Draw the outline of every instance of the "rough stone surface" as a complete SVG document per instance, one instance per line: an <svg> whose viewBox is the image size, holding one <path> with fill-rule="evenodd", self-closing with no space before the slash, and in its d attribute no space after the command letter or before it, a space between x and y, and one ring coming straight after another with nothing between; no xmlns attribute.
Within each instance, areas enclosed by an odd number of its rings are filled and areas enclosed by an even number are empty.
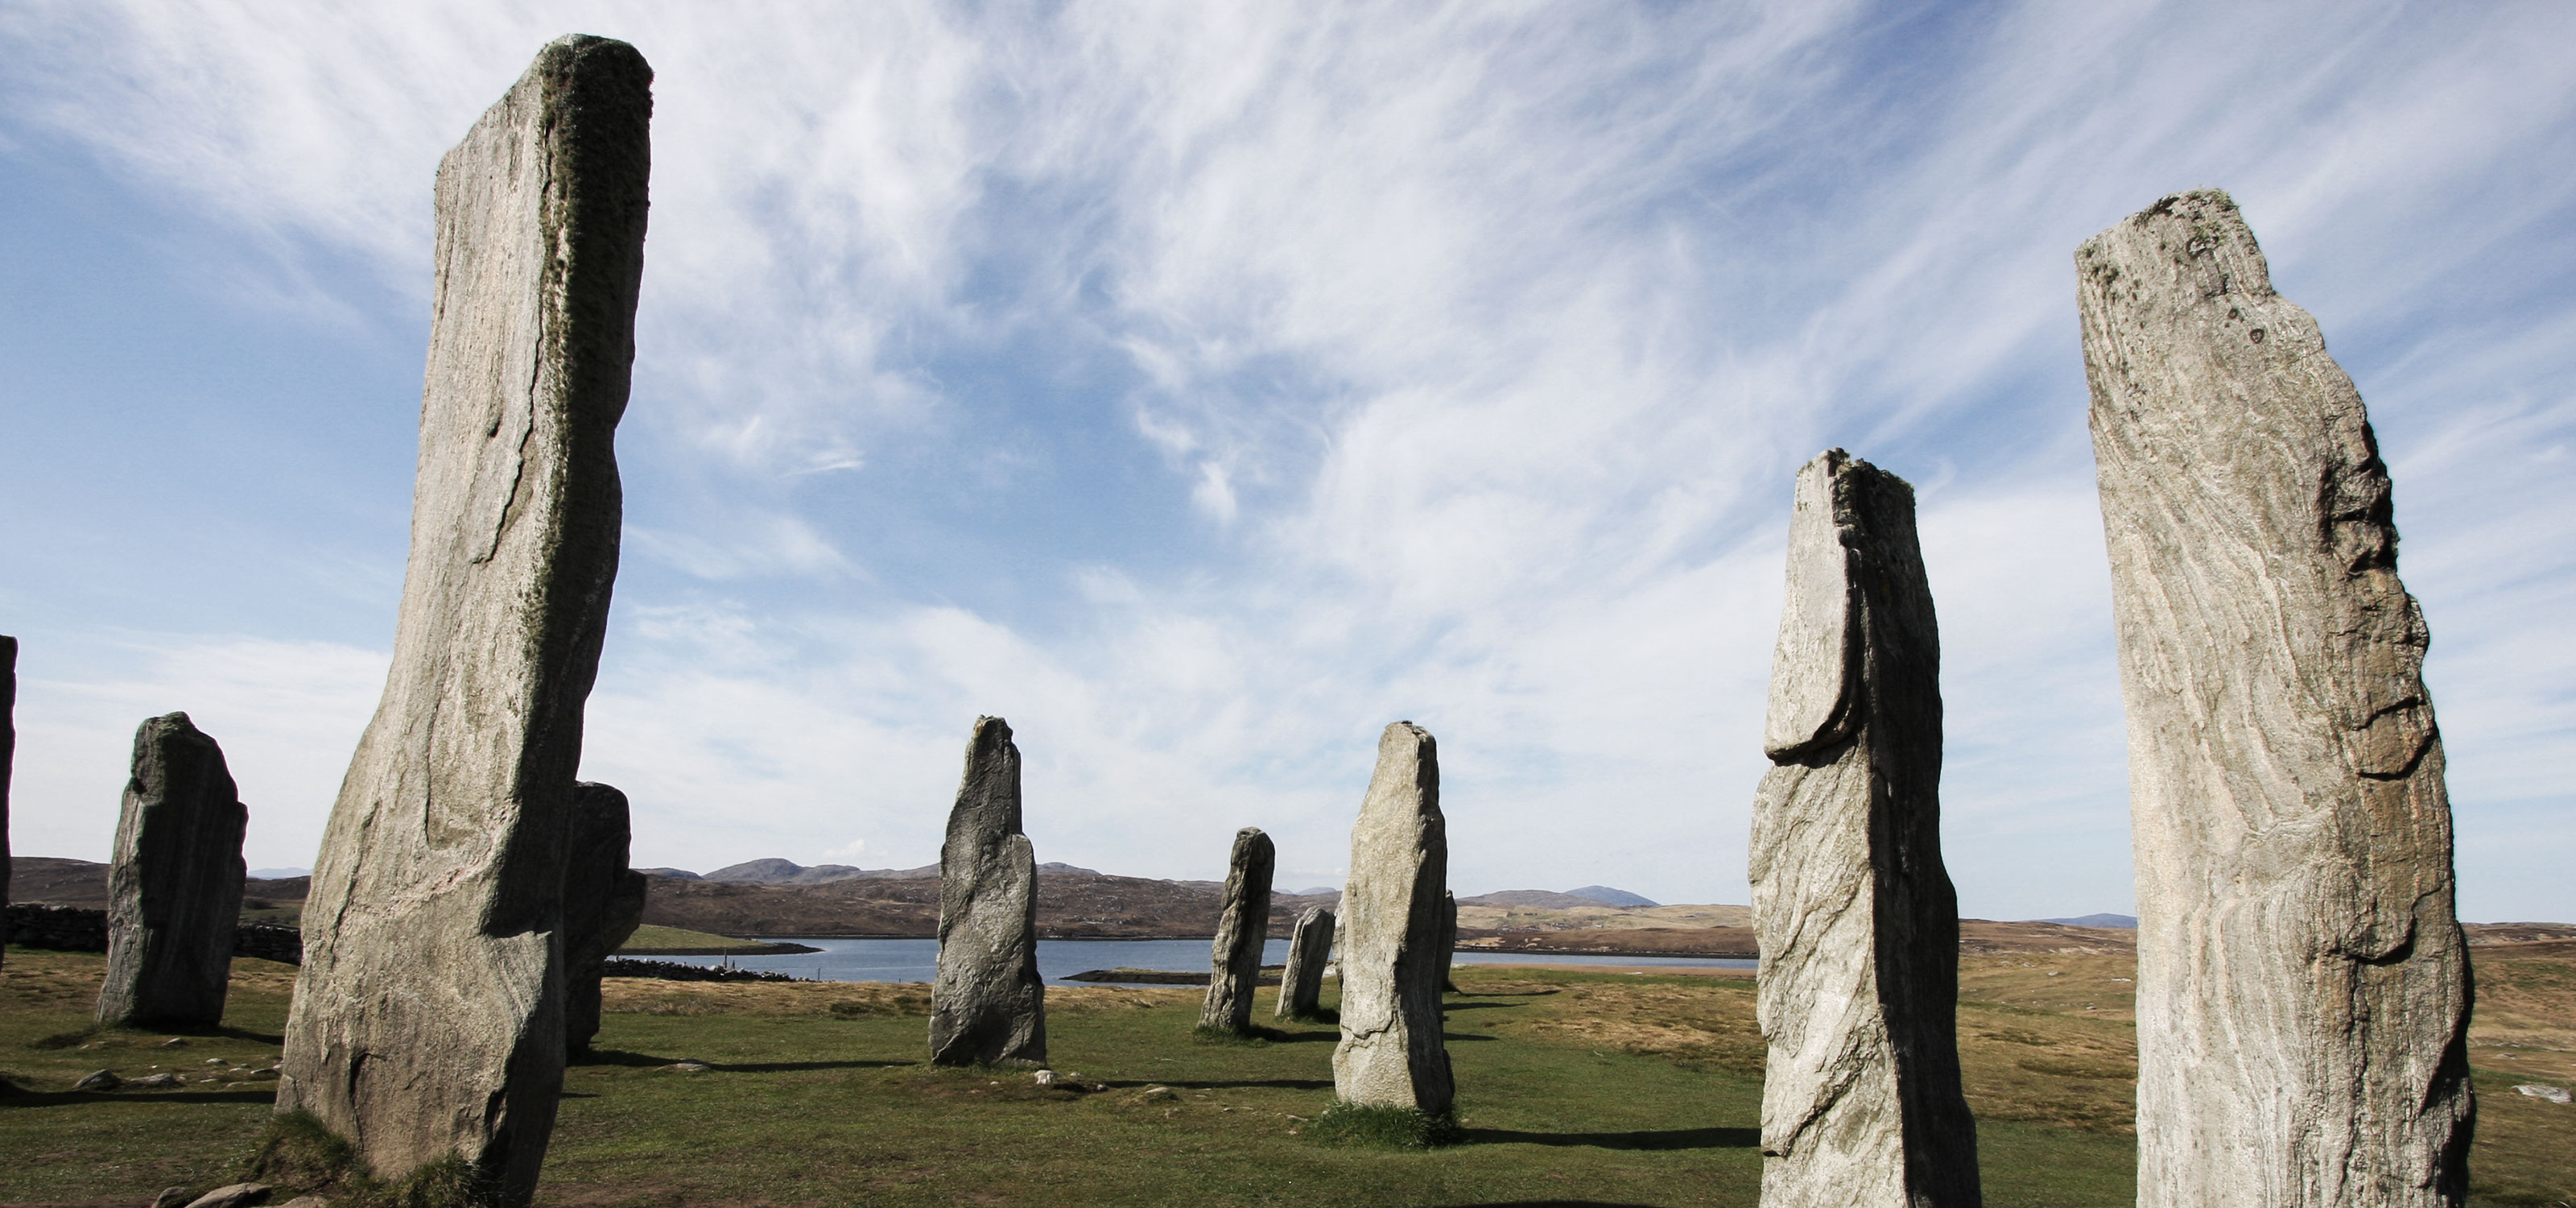
<svg viewBox="0 0 2576 1208"><path fill-rule="evenodd" d="M272 1193L272 1186L265 1184L246 1182L219 1187L189 1202L185 1208L251 1208L265 1203Z"/></svg>
<svg viewBox="0 0 2576 1208"><path fill-rule="evenodd" d="M108 1024L219 1024L223 1015L246 868L241 851L248 818L217 742L197 729L184 712L145 720L136 733L109 875L107 968L98 999L97 1019Z"/></svg>
<svg viewBox="0 0 2576 1208"><path fill-rule="evenodd" d="M2172 195L2087 241L2076 253L2084 352L2127 717L2138 907L2139 1203L2148 1208L2215 1203L2429 1205L2463 1202L2472 1114L2465 1045L2470 973L2455 904L2443 749L2420 671L2429 631L2398 576L2389 479L2356 388L2328 354L2314 319L2274 291L2254 236L2224 192Z"/></svg>
<svg viewBox="0 0 2576 1208"><path fill-rule="evenodd" d="M1352 852L1342 906L1340 1038L1333 1060L1337 1098L1356 1105L1412 1108L1437 1116L1450 1112L1455 1088L1442 1035L1440 947L1447 858L1444 818L1440 810L1436 745L1430 733L1402 720L1382 732L1376 767L1353 833Z"/></svg>
<svg viewBox="0 0 2576 1208"><path fill-rule="evenodd" d="M575 770L616 568L622 503L613 440L628 395L647 203L651 69L630 45L577 35L555 41L442 161L436 181L437 265L409 557L391 667L379 708L361 740L326 830L305 911L306 953L287 1030L279 1111L310 1110L388 1180L452 1154L474 1164L512 1204L530 1199L550 1134L564 1058L561 884Z"/></svg>
<svg viewBox="0 0 2576 1208"><path fill-rule="evenodd" d="M1004 719L980 716L976 723L942 849L940 938L930 1024L931 1060L941 1065L1045 1064L1044 987L1035 962L1036 865L1032 846L1023 832L1019 753Z"/></svg>
<svg viewBox="0 0 2576 1208"><path fill-rule="evenodd" d="M1274 842L1258 828L1240 829L1232 846L1222 907L1212 947L1212 971L1199 1025L1239 1033L1248 1032L1267 934L1275 856Z"/></svg>
<svg viewBox="0 0 2576 1208"><path fill-rule="evenodd" d="M1768 1045L1763 1104L1763 1204L1768 1208L1953 1208L1981 1203L1974 1126L1962 1093L1955 1039L1958 933L1956 897L1940 856L1938 795L1942 733L1936 620L1916 536L1912 489L1901 480L1835 448L1810 461L1798 474L1789 540L1786 601L1772 674L1764 751L1772 762L1754 804L1751 850L1752 905L1762 954L1757 1011Z"/></svg>
<svg viewBox="0 0 2576 1208"><path fill-rule="evenodd" d="M11 856L9 833L9 792L13 771L15 730L14 723L15 671L18 643L15 637L0 634L0 908L9 904ZM10 941L10 924L5 910L0 910L0 953Z"/></svg>
<svg viewBox="0 0 2576 1208"><path fill-rule="evenodd" d="M625 943L640 923L647 890L646 875L628 867L631 833L628 801L622 792L606 784L583 782L575 784L564 874L563 938L566 966L566 1043L569 1053L587 1052L601 1022L602 974L607 957Z"/></svg>
<svg viewBox="0 0 2576 1208"><path fill-rule="evenodd" d="M1290 949L1283 972L1275 1017L1285 1020L1311 1018L1318 1013L1322 977L1329 961L1336 928L1335 912L1322 907L1309 907L1299 917L1292 930Z"/></svg>

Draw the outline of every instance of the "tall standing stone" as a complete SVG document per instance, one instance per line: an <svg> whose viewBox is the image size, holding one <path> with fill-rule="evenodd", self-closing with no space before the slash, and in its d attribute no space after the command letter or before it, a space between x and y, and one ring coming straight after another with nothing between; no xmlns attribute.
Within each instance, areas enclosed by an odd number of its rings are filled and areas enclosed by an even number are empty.
<svg viewBox="0 0 2576 1208"><path fill-rule="evenodd" d="M1248 1031L1266 942L1275 857L1274 843L1261 829L1246 827L1237 833L1232 847L1222 909L1212 947L1212 974L1198 1026L1240 1034Z"/></svg>
<svg viewBox="0 0 2576 1208"><path fill-rule="evenodd" d="M567 972L566 1043L569 1053L587 1052L601 1022L603 969L607 958L630 938L640 922L647 891L646 875L628 867L631 837L629 802L622 792L606 784L579 781L574 787L563 887L563 939Z"/></svg>
<svg viewBox="0 0 2576 1208"><path fill-rule="evenodd" d="M586 698L595 677L617 560L622 500L612 440L628 396L646 215L652 71L631 45L574 35L552 43L441 163L436 183L437 265L409 559L386 691L353 759L325 834L308 900L305 957L287 1030L278 1110L312 1112L386 1179L452 1155L469 1162L513 1204L529 1200L547 1147L565 1058L562 874Z"/></svg>
<svg viewBox="0 0 2576 1208"><path fill-rule="evenodd" d="M1382 732L1376 768L1353 833L1350 869L1343 899L1339 1041L1333 1059L1337 1098L1351 1104L1416 1109L1434 1117L1451 1111L1454 1085L1442 1033L1439 947L1447 857L1444 818L1440 810L1436 745L1430 733L1402 720Z"/></svg>
<svg viewBox="0 0 2576 1208"><path fill-rule="evenodd" d="M1958 1208L1981 1203L1973 1121L1963 1098L1956 1047L1957 903L1940 851L1938 784L1943 750L1937 626L1916 536L1912 488L1900 479L1834 448L1809 461L1798 474L1789 538L1786 599L1772 671L1764 747L1771 762L1754 804L1750 874L1761 961L1756 1005L1768 1046L1763 1102L1764 1208Z"/></svg>
<svg viewBox="0 0 2576 1208"><path fill-rule="evenodd" d="M216 1025L222 1020L245 877L242 847L248 817L219 746L182 712L147 719L137 730L109 874L108 957L96 1014L103 1023L147 1025Z"/></svg>
<svg viewBox="0 0 2576 1208"><path fill-rule="evenodd" d="M1037 968L1035 940L1036 866L1032 845L1022 830L1020 755L1003 718L978 717L967 752L962 780L949 820L941 858L941 914L930 1032L932 1062L943 1065L1045 1064L1047 1051L1043 1009L1044 985Z"/></svg>
<svg viewBox="0 0 2576 1208"><path fill-rule="evenodd" d="M1294 924L1275 1014L1281 1020L1311 1019L1319 1013L1321 980L1329 960L1336 924L1335 913L1322 907L1308 907Z"/></svg>
<svg viewBox="0 0 2576 1208"><path fill-rule="evenodd" d="M8 938L8 925L5 907L9 901L11 854L9 838L9 791L13 770L15 732L14 727L15 672L18 642L14 636L0 635L0 951L4 951Z"/></svg>
<svg viewBox="0 0 2576 1208"><path fill-rule="evenodd" d="M2170 195L2078 249L2080 315L2128 724L2138 908L2139 1203L2150 1208L2215 1203L2425 1205L2462 1203L2473 1108L2464 1051L2471 978L2455 904L2443 748L2420 671L2429 631L2398 577L2389 481L2360 397L2305 311L2274 293L2256 239L2222 191Z"/></svg>

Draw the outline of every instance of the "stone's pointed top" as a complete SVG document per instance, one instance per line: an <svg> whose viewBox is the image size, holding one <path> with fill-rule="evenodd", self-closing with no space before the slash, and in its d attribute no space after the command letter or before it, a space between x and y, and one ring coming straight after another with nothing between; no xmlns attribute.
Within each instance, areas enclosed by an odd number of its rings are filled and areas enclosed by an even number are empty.
<svg viewBox="0 0 2576 1208"><path fill-rule="evenodd" d="M2131 288L2120 292L2131 305L2146 304L2173 311L2194 311L2207 300L2229 295L2262 299L2278 297L2269 278L2268 262L2235 201L2221 189L2200 189L2171 194L2097 234L2079 247L2076 254L2081 280L2108 289L2124 274L2163 274L2168 282L2187 282L2189 287L2177 290Z"/></svg>
<svg viewBox="0 0 2576 1208"><path fill-rule="evenodd" d="M1771 677L1764 740L1765 754L1776 759L1838 740L1851 730L1849 690L1851 588L1849 558L1837 520L1837 481L1851 460L1842 449L1829 449L1804 465L1797 474L1788 546L1787 591Z"/></svg>

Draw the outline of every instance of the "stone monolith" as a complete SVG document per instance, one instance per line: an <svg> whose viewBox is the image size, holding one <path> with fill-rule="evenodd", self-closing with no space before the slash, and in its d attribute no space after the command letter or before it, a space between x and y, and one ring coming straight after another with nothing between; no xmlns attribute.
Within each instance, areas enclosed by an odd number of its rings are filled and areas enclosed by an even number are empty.
<svg viewBox="0 0 2576 1208"><path fill-rule="evenodd" d="M2473 1109L2464 1047L2471 975L2455 907L2443 749L2420 671L2429 631L2398 576L2389 479L2360 397L2307 312L2273 292L2264 256L2229 196L2215 190L2174 194L2089 240L2076 253L2084 352L2126 710L2138 910L2139 1204L2152 1208L2218 1203L2426 1205L2462 1203Z"/></svg>
<svg viewBox="0 0 2576 1208"><path fill-rule="evenodd" d="M182 712L146 719L136 733L109 872L108 957L96 1017L107 1024L212 1026L222 1021L245 876L242 848L248 818L220 748Z"/></svg>
<svg viewBox="0 0 2576 1208"><path fill-rule="evenodd" d="M549 1138L565 1055L562 874L585 702L595 676L617 562L622 497L612 441L628 397L646 215L652 71L631 45L574 35L554 42L441 162L436 180L436 272L409 556L387 687L354 756L326 830L304 916L306 952L286 1036L278 1110L311 1112L388 1180L450 1155L468 1161L511 1204L530 1198Z"/></svg>
<svg viewBox="0 0 2576 1208"><path fill-rule="evenodd" d="M1321 907L1309 907L1300 916L1293 927L1288 957L1284 968L1275 1016L1283 1020L1300 1020L1313 1018L1319 1014L1321 982L1330 957L1336 923L1335 912Z"/></svg>
<svg viewBox="0 0 2576 1208"><path fill-rule="evenodd" d="M941 856L941 908L936 978L933 988L930 1042L933 1063L945 1065L1045 1065L1047 1050L1043 1008L1044 986L1037 969L1035 940L1036 866L1032 845L1023 832L1019 753L1004 719L979 716L967 751L962 781L950 817Z"/></svg>
<svg viewBox="0 0 2576 1208"><path fill-rule="evenodd" d="M1455 1091L1442 1033L1440 945L1447 856L1444 818L1440 810L1436 746L1431 734L1404 720L1382 732L1376 768L1353 832L1351 863L1343 899L1339 1013L1341 1036L1333 1060L1337 1098L1356 1105L1415 1109L1433 1116L1448 1116Z"/></svg>
<svg viewBox="0 0 2576 1208"><path fill-rule="evenodd" d="M1958 933L1956 897L1940 855L1938 786L1943 749L1937 626L1916 535L1912 488L1902 480L1833 448L1798 471L1788 545L1786 598L1772 669L1764 748L1771 762L1754 803L1750 868L1754 917L1762 955L1756 1006L1768 1045L1762 1115L1764 1208L1959 1208L1981 1203L1974 1124L1963 1098L1955 1039Z"/></svg>
<svg viewBox="0 0 2576 1208"><path fill-rule="evenodd" d="M1260 829L1247 827L1237 833L1232 847L1222 907L1212 947L1212 974L1198 1026L1240 1034L1248 1031L1266 942L1275 855L1274 842Z"/></svg>
<svg viewBox="0 0 2576 1208"><path fill-rule="evenodd" d="M566 966L566 1045L571 1054L587 1052L601 1022L603 968L609 956L627 941L639 925L647 892L646 875L628 867L631 837L629 802L622 792L606 784L579 781L574 787L563 884L563 938Z"/></svg>
<svg viewBox="0 0 2576 1208"><path fill-rule="evenodd" d="M9 791L13 770L15 732L14 727L15 672L18 643L15 637L0 634L0 951L5 951L9 930L5 907L9 901L11 854L9 835Z"/></svg>

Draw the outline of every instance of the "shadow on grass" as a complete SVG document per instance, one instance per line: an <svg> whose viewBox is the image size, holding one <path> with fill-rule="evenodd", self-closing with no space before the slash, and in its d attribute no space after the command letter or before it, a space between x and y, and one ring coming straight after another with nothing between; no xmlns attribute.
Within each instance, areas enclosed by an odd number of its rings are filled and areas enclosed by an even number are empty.
<svg viewBox="0 0 2576 1208"><path fill-rule="evenodd" d="M1516 1008L1526 1007L1531 1004L1520 1002L1493 1002L1471 1001L1445 1004L1443 1009L1449 1011L1481 1009Z"/></svg>
<svg viewBox="0 0 2576 1208"><path fill-rule="evenodd" d="M1443 1031L1442 1040L1449 1042L1488 1042L1496 1040L1494 1036L1487 1035L1454 1033Z"/></svg>
<svg viewBox="0 0 2576 1208"><path fill-rule="evenodd" d="M845 1061L772 1062L749 1062L741 1063L705 1061L712 1071L757 1073L910 1066L920 1063L900 1060L851 1060ZM645 1054L622 1050L598 1049L569 1061L571 1066L616 1066L646 1068L667 1066L688 1058Z"/></svg>
<svg viewBox="0 0 2576 1208"><path fill-rule="evenodd" d="M1301 1090L1332 1089L1336 1084L1330 1079L1271 1079L1267 1080L1102 1080L1102 1085L1117 1089L1156 1086L1191 1089L1270 1088Z"/></svg>
<svg viewBox="0 0 2576 1208"><path fill-rule="evenodd" d="M73 1091L49 1092L20 1089L15 1094L0 1094L0 1109L53 1107L109 1103L164 1103L201 1104L275 1103L275 1091L208 1091L150 1090L126 1092Z"/></svg>
<svg viewBox="0 0 2576 1208"><path fill-rule="evenodd" d="M1757 1147L1760 1143L1760 1129L1712 1127L1689 1129L1584 1133L1526 1131L1467 1127L1461 1131L1460 1144L1529 1144L1547 1146L1578 1146L1620 1150L1688 1150Z"/></svg>
<svg viewBox="0 0 2576 1208"><path fill-rule="evenodd" d="M1438 1206L1440 1208L1650 1208L1650 1206L1625 1202L1558 1199L1539 1200L1491 1201Z"/></svg>

